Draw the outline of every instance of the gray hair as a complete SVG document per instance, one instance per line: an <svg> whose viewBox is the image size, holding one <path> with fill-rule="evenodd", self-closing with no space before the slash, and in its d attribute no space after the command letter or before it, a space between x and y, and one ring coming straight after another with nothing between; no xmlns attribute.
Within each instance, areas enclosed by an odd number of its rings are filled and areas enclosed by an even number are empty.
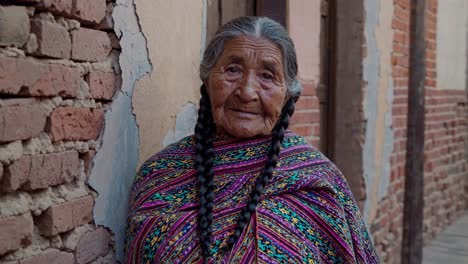
<svg viewBox="0 0 468 264"><path fill-rule="evenodd" d="M300 83L297 78L298 67L295 49L293 43L284 27L278 23L266 17L257 17L248 16L244 17L239 17L234 19L220 27L213 38L208 45L204 53L202 61L200 65L200 78L206 84L209 76L212 69L217 62L223 51L225 43L236 37L243 36L251 36L264 38L279 46L283 55L283 65L288 95L294 97L299 96L302 90Z"/></svg>

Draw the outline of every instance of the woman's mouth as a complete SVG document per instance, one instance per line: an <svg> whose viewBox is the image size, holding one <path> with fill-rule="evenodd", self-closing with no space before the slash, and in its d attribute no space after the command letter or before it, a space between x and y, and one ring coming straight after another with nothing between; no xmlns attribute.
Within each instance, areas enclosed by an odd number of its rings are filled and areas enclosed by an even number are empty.
<svg viewBox="0 0 468 264"><path fill-rule="evenodd" d="M255 116L259 115L259 113L255 111L247 109L245 109L231 108L230 110L236 114L234 115L237 115L244 118L251 118Z"/></svg>

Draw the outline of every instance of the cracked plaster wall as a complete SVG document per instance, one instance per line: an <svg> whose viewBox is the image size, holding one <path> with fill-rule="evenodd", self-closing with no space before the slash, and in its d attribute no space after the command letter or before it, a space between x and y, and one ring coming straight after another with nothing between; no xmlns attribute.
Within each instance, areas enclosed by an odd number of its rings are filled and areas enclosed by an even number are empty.
<svg viewBox="0 0 468 264"><path fill-rule="evenodd" d="M199 88L201 84L198 70L205 38L205 18L206 0L187 1L143 0L135 0L139 21L148 43L148 54L154 69L147 75L136 83L135 92L133 99L133 108L140 131L139 167L146 160L165 146L187 135L192 134L196 116L195 106L199 98Z"/></svg>
<svg viewBox="0 0 468 264"><path fill-rule="evenodd" d="M133 0L117 0L113 13L114 29L120 40L121 52L119 60L122 73L122 86L116 93L115 98L105 117L105 126L102 145L96 155L90 177L89 183L97 192L99 196L95 199L94 218L96 224L110 228L115 235L117 260L122 261L124 252L123 247L128 206L128 195L134 177L139 155L139 133L135 117L132 111L132 98L136 81L149 73L152 68L147 52L145 35L141 32L135 10Z"/></svg>
<svg viewBox="0 0 468 264"><path fill-rule="evenodd" d="M196 103L199 97L199 88L198 67L205 41L206 0L190 1L118 0L113 12L114 30L119 38L122 50L119 60L122 73L122 85L105 117L105 127L102 145L94 160L94 166L91 173L89 183L98 193L94 209L94 217L96 224L110 228L115 235L117 260L122 261L124 257L124 244L126 220L128 211L128 196L135 174L142 162L165 146L183 137L192 133L196 118Z"/></svg>
<svg viewBox="0 0 468 264"><path fill-rule="evenodd" d="M366 188L366 200L364 206L364 214L367 223L371 223L375 216L379 201L386 195L390 180L390 156L393 150L392 112L393 90L391 55L393 48L393 40L392 19L394 11L393 1L379 0L365 0L364 4L365 12L365 39L367 50L367 54L364 59L363 66L364 80L367 85L364 96L364 112L366 123L363 163L364 176Z"/></svg>

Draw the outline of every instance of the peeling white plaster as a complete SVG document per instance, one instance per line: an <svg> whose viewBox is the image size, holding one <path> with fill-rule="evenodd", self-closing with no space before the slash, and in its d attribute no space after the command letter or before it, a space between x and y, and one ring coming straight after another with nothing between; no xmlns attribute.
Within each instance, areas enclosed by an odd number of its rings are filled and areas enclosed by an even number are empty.
<svg viewBox="0 0 468 264"><path fill-rule="evenodd" d="M134 86L136 81L151 72L152 68L149 58L145 38L140 29L133 0L118 0L113 11L114 29L120 41L121 53L119 60L122 73L122 89L116 92L115 98L105 116L105 126L102 145L96 155L88 184L99 194L95 199L94 214L95 225L101 225L110 229L115 234L116 250L116 259L122 262L124 258L124 243L128 204L129 191L133 182L139 156L139 131L132 110L132 98Z"/></svg>
<svg viewBox="0 0 468 264"><path fill-rule="evenodd" d="M173 143L178 141L183 138L192 134L193 134L194 128L196 124L197 118L197 111L196 106L192 103L187 103L177 115L176 120L175 128L168 131L164 138L163 142L163 146L165 147Z"/></svg>
<svg viewBox="0 0 468 264"><path fill-rule="evenodd" d="M392 109L393 97L393 81L390 55L393 48L391 42L385 39L387 35L392 33L391 22L391 18L393 15L393 9L389 10L385 6L389 4L393 6L393 3L383 2L383 0L365 0L364 6L365 10L365 36L367 51L367 55L364 59L363 68L363 78L367 85L364 96L364 114L366 121L365 140L363 148L363 170L366 189L366 199L364 205L364 217L367 223L372 222L375 216L378 203L383 197L387 195L387 191L390 181L391 166L390 161L390 157L393 151ZM385 15L390 16L384 18Z"/></svg>

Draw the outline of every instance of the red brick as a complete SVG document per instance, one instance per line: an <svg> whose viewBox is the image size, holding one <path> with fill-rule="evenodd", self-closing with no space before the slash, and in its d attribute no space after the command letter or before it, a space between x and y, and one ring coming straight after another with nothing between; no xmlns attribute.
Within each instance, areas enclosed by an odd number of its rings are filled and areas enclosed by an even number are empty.
<svg viewBox="0 0 468 264"><path fill-rule="evenodd" d="M6 254L5 253L31 244L33 229L33 221L30 213L21 215L3 218L0 218L0 255Z"/></svg>
<svg viewBox="0 0 468 264"><path fill-rule="evenodd" d="M405 62L403 59L395 58L394 59L399 66L395 67L393 67L393 77L397 77L395 78L402 77L407 77L409 74L409 69L406 67L404 67ZM398 63L403 63L401 64Z"/></svg>
<svg viewBox="0 0 468 264"><path fill-rule="evenodd" d="M427 48L433 50L437 49L436 48L436 42L432 40L433 41L429 41L425 42L427 43Z"/></svg>
<svg viewBox="0 0 468 264"><path fill-rule="evenodd" d="M42 2L49 2L50 4L47 9L51 12L57 14L65 14L67 15L71 13L72 9L72 0L45 0Z"/></svg>
<svg viewBox="0 0 468 264"><path fill-rule="evenodd" d="M34 96L55 96L59 95L63 97L76 97L78 93L81 78L79 69L60 65L39 63L32 60L0 57L0 93L25 95Z"/></svg>
<svg viewBox="0 0 468 264"><path fill-rule="evenodd" d="M54 58L60 58L69 59L71 52L71 39L69 33L66 28L54 23L49 22L41 20L33 20L31 23L31 31L35 34L37 38L38 48L35 54Z"/></svg>
<svg viewBox="0 0 468 264"><path fill-rule="evenodd" d="M68 140L95 140L99 136L104 118L104 111L100 109L80 108L68 107L59 107L53 111L50 117L50 131L53 141Z"/></svg>
<svg viewBox="0 0 468 264"><path fill-rule="evenodd" d="M403 31L407 31L408 27L408 23L406 23L400 20L394 19L392 22L392 28L395 29Z"/></svg>
<svg viewBox="0 0 468 264"><path fill-rule="evenodd" d="M73 203L71 204L73 217L73 223L74 227L89 223L93 220L93 214L92 214L94 203L94 198L91 196L85 196L87 197L80 198L71 202Z"/></svg>
<svg viewBox="0 0 468 264"><path fill-rule="evenodd" d="M401 43L394 43L393 47L393 51L396 53L398 53L404 55L408 55L409 53L409 47L405 45L404 45Z"/></svg>
<svg viewBox="0 0 468 264"><path fill-rule="evenodd" d="M66 252L57 250L58 249L49 249L43 253L24 260L20 260L19 264L70 264L74 263L74 255L71 253Z"/></svg>
<svg viewBox="0 0 468 264"><path fill-rule="evenodd" d="M309 110L305 111L299 111L295 112L292 118L292 122L295 124L309 124L316 123L320 121L320 113L317 111L312 111Z"/></svg>
<svg viewBox="0 0 468 264"><path fill-rule="evenodd" d="M43 189L51 186L55 186L67 182L69 182L79 175L79 162L78 153L75 151L67 151L67 152L47 154L43 155L35 155L31 157L30 173L27 182L23 185L22 189L27 190Z"/></svg>
<svg viewBox="0 0 468 264"><path fill-rule="evenodd" d="M87 61L94 62L101 61L105 60L108 56L112 48L109 37L106 32L90 29L85 28L81 28L71 32L72 42L72 48L71 59L79 61Z"/></svg>
<svg viewBox="0 0 468 264"><path fill-rule="evenodd" d="M311 82L305 81L303 81L301 82L303 90L302 93L303 96L315 96L316 94L316 92L314 84Z"/></svg>
<svg viewBox="0 0 468 264"><path fill-rule="evenodd" d="M85 24L99 24L104 17L106 13L106 0L73 0L72 13L73 17Z"/></svg>
<svg viewBox="0 0 468 264"><path fill-rule="evenodd" d="M71 230L80 225L86 224L92 221L92 211L94 203L92 196L85 196L87 197L79 198L74 200L50 207L34 221L38 227L41 234L45 236L52 236Z"/></svg>
<svg viewBox="0 0 468 264"><path fill-rule="evenodd" d="M39 104L34 102L30 103L22 103L18 105L4 106L0 106L0 131L3 131L0 135L0 142L5 142L9 141L22 140L37 136L44 130L47 117L45 112L41 108ZM16 98L12 100L18 101Z"/></svg>
<svg viewBox="0 0 468 264"><path fill-rule="evenodd" d="M53 236L58 234L64 232L74 229L73 220L72 208L67 202L62 204L56 205L49 208L41 215L34 221L38 227L41 234L45 236Z"/></svg>
<svg viewBox="0 0 468 264"><path fill-rule="evenodd" d="M35 7L40 10L46 10L54 14L61 15L67 15L71 14L72 6L72 0L16 0L17 2L24 3L28 3L35 4Z"/></svg>
<svg viewBox="0 0 468 264"><path fill-rule="evenodd" d="M85 78L89 85L91 97L95 99L99 99L110 100L115 92L116 86L116 80L117 78L115 74L110 72L91 71Z"/></svg>
<svg viewBox="0 0 468 264"><path fill-rule="evenodd" d="M428 87L436 87L436 81L434 80L427 80L426 78L425 85Z"/></svg>
<svg viewBox="0 0 468 264"><path fill-rule="evenodd" d="M16 190L20 188L29 178L30 173L31 157L29 156L24 156L17 160L7 167L6 167L4 175L0 185L0 192L11 192Z"/></svg>
<svg viewBox="0 0 468 264"><path fill-rule="evenodd" d="M106 7L105 16L96 28L96 29L109 31L113 31L114 25L112 14L115 3L109 2L108 2Z"/></svg>
<svg viewBox="0 0 468 264"><path fill-rule="evenodd" d="M436 55L435 51L431 50L426 50L426 53L427 59L430 59L435 60L436 59Z"/></svg>
<svg viewBox="0 0 468 264"><path fill-rule="evenodd" d="M408 33L396 32L394 34L394 41L400 43L406 43L408 39L407 34Z"/></svg>
<svg viewBox="0 0 468 264"><path fill-rule="evenodd" d="M3 192L9 192L14 191L20 188L24 190L30 190L41 189L71 181L79 174L79 164L78 153L75 151L66 151L68 152L28 156L24 156L14 162L5 169L5 174L1 182L0 191Z"/></svg>
<svg viewBox="0 0 468 264"><path fill-rule="evenodd" d="M396 18L398 18L404 21L410 21L410 13L409 9L405 9L399 6L395 6L394 13Z"/></svg>
<svg viewBox="0 0 468 264"><path fill-rule="evenodd" d="M396 88L397 87L407 87L408 85L408 80L395 80L394 84Z"/></svg>
<svg viewBox="0 0 468 264"><path fill-rule="evenodd" d="M61 156L60 157L62 161L61 166L61 177L62 181L69 181L73 179L77 176L79 175L79 170L80 162L78 157L78 153L76 151L70 150L72 151L68 151L61 153L56 153Z"/></svg>
<svg viewBox="0 0 468 264"><path fill-rule="evenodd" d="M314 125L312 124L308 124L304 125L295 125L291 126L291 130L299 135L304 137L308 136L312 136L315 135L314 132Z"/></svg>
<svg viewBox="0 0 468 264"><path fill-rule="evenodd" d="M297 110L302 109L302 110L319 109L319 102L317 97L315 96L301 96L297 102L295 106Z"/></svg>
<svg viewBox="0 0 468 264"><path fill-rule="evenodd" d="M111 237L109 233L106 229L102 228L98 228L97 230L90 232L86 233L81 239L78 244L76 250L76 256L77 264L85 264L90 262L96 259L101 256L105 256L109 249L109 245Z"/></svg>
<svg viewBox="0 0 468 264"><path fill-rule="evenodd" d="M408 9L410 8L410 0L395 0L395 3L403 8Z"/></svg>

